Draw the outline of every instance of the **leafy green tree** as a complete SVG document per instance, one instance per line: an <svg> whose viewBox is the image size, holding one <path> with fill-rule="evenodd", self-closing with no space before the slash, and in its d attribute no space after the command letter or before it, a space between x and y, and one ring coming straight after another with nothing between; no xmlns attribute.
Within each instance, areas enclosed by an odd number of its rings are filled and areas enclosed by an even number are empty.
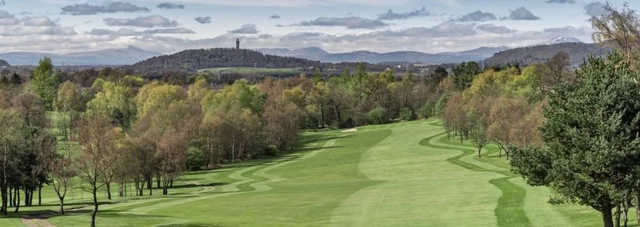
<svg viewBox="0 0 640 227"><path fill-rule="evenodd" d="M70 133L71 127L73 121L76 117L84 108L84 103L82 97L81 91L74 83L70 81L66 81L60 85L57 93L57 97L55 102L55 106L57 111L56 115L59 118L54 119L54 123L60 131L63 137L64 142L65 141L69 140Z"/></svg>
<svg viewBox="0 0 640 227"><path fill-rule="evenodd" d="M58 82L54 68L50 58L45 57L40 61L38 66L34 70L31 83L33 92L41 97L47 110L52 110L57 91Z"/></svg>
<svg viewBox="0 0 640 227"><path fill-rule="evenodd" d="M403 107L405 108L401 108L399 112L399 118L404 121L410 121L415 119L415 115L411 109L409 108Z"/></svg>
<svg viewBox="0 0 640 227"><path fill-rule="evenodd" d="M605 227L613 227L612 209L621 202L620 192L627 189L630 184L638 180L634 172L640 168L636 160L640 160L640 120L640 99L636 98L640 91L640 85L633 80L637 75L619 53L613 53L606 59L589 59L579 72L578 82L574 84L562 84L549 93L548 105L544 112L546 119L541 129L547 149L529 149L516 152L512 163L515 171L521 174L531 185L548 185L568 199L592 207L601 213Z"/></svg>
<svg viewBox="0 0 640 227"><path fill-rule="evenodd" d="M419 112L420 117L426 119L431 117L434 116L436 102L434 101L427 101L420 107Z"/></svg>
<svg viewBox="0 0 640 227"><path fill-rule="evenodd" d="M447 77L449 73L448 73L447 69L441 66L438 66L434 71L429 78L429 80L433 81L437 83L438 83L442 80Z"/></svg>
<svg viewBox="0 0 640 227"><path fill-rule="evenodd" d="M453 68L453 78L455 86L458 90L463 90L470 86L473 80L476 75L482 72L479 64L475 62L464 62Z"/></svg>
<svg viewBox="0 0 640 227"><path fill-rule="evenodd" d="M8 109L0 108L0 122L3 122L3 127L0 127L0 150L2 151L2 155L0 161L2 163L0 176L2 177L2 181L0 183L0 190L2 198L2 205L0 209L1 212L6 215L8 206L8 190L10 182L10 175L15 172L12 171L14 164L12 160L16 155L14 147L24 142L21 137L23 125L24 123L20 113L12 109Z"/></svg>
<svg viewBox="0 0 640 227"><path fill-rule="evenodd" d="M134 92L127 86L107 81L97 80L93 87L100 90L91 101L87 102L87 113L100 115L105 117L115 123L116 123L125 129L129 129L135 118L136 112L136 107L134 101Z"/></svg>
<svg viewBox="0 0 640 227"><path fill-rule="evenodd" d="M200 148L193 146L191 146L187 149L186 154L186 160L187 168L191 171L200 170L204 165L205 167L205 160L204 153Z"/></svg>

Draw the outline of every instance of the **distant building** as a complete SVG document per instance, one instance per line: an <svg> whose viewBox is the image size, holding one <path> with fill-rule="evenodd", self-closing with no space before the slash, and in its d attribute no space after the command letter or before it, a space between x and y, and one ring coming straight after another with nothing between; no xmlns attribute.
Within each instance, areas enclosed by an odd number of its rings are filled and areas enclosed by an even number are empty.
<svg viewBox="0 0 640 227"><path fill-rule="evenodd" d="M236 49L239 50L240 48L240 40L238 37L236 40Z"/></svg>

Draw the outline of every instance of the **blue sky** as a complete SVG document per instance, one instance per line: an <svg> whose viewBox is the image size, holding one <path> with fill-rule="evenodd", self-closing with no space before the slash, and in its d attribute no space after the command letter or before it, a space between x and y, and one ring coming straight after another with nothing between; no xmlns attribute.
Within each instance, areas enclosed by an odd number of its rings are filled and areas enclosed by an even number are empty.
<svg viewBox="0 0 640 227"><path fill-rule="evenodd" d="M230 47L236 38L241 38L245 48L299 48L317 46L332 52L367 50L382 52L404 50L431 52L459 51L488 46L504 46L515 47L542 43L558 36L574 37L586 42L591 42L590 15L598 15L603 2L588 0L348 0L139 0L135 1L69 0L4 0L5 5L0 4L0 52L23 51L34 51L62 53L134 46L163 53L169 53L191 48ZM631 1L630 6L635 9L640 8L640 1ZM615 6L621 6L623 1L609 1Z"/></svg>

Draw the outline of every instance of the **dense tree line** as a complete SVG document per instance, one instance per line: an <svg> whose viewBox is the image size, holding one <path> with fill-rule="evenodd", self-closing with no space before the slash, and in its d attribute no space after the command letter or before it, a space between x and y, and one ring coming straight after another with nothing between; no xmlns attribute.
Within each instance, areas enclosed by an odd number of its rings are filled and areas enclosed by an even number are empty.
<svg viewBox="0 0 640 227"><path fill-rule="evenodd" d="M514 171L526 179L528 184L536 186L548 186L560 196L560 200L586 205L600 212L605 227L628 226L630 209L635 207L640 222L640 145L640 95L638 60L640 49L640 22L635 11L628 8L618 9L607 6L605 14L591 19L595 31L594 40L618 49L604 58L592 57L585 61L579 68L572 72L568 54L560 52L543 64L533 65L526 68L486 69L481 73L468 75L476 68L467 64L459 65L447 87L451 87L443 114L446 128L461 139L469 139L477 146L479 156L483 147L490 142L494 143L511 158L510 162Z"/></svg>
<svg viewBox="0 0 640 227"><path fill-rule="evenodd" d="M347 70L341 75L329 77L318 72L309 77L304 75L283 79L266 78L260 81L237 80L229 85L218 85L209 78L196 75L195 79L167 80L148 80L119 69L86 70L73 73L59 72L45 57L29 79L13 79L0 83L0 119L5 125L0 129L1 167L2 212L6 213L11 206L18 212L20 205L32 206L42 187L48 185L54 190L59 200L60 214L64 214L67 194L75 187L80 187L91 193L93 203L92 226L99 209L99 194L105 192L107 199L112 199L115 193L119 196L127 196L127 184L134 187L136 196L152 195L155 188L167 196L176 179L186 171L215 168L227 164L292 151L296 146L298 133L303 129L343 128L433 116L441 90L437 84L447 76L447 70L440 68L430 77L417 77L411 74L397 76L390 70L379 73L368 72L363 64L352 71Z"/></svg>
<svg viewBox="0 0 640 227"><path fill-rule="evenodd" d="M194 73L196 69L202 69L218 67L258 67L281 68L298 68L319 67L324 65L317 61L313 61L297 58L266 55L255 51L242 49L239 50L235 49L215 48L217 49L209 49L187 50L171 55L154 57L131 66L136 72L147 75L155 75L166 70L172 70L178 72L187 72Z"/></svg>

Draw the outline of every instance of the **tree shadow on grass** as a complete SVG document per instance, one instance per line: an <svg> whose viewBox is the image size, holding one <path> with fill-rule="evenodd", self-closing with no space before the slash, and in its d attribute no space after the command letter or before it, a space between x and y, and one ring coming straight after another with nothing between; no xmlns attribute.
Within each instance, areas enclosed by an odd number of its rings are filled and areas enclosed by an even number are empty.
<svg viewBox="0 0 640 227"><path fill-rule="evenodd" d="M353 136L353 134L348 134L346 135L313 135L303 136L298 142L296 146L298 148L302 148L308 144L313 143L320 142L324 142L335 139L348 138Z"/></svg>
<svg viewBox="0 0 640 227"><path fill-rule="evenodd" d="M156 226L160 227L224 227L221 225L206 224L200 223L184 223L182 224L175 224L159 225Z"/></svg>
<svg viewBox="0 0 640 227"><path fill-rule="evenodd" d="M189 184L175 185L171 188L168 190L175 189L183 189L194 188L207 187L211 187L227 185L229 183L223 182L213 182L215 183L201 184Z"/></svg>
<svg viewBox="0 0 640 227"><path fill-rule="evenodd" d="M16 218L31 219L47 219L62 216L70 216L85 215L90 213L93 211L90 209L65 209L65 215L61 215L57 210L37 210L21 211L18 213L10 213L5 216L0 216L0 219L12 219ZM165 217L167 216L149 215L127 214L117 213L120 211L112 210L101 210L98 214L102 217L127 216L133 216L156 217Z"/></svg>
<svg viewBox="0 0 640 227"><path fill-rule="evenodd" d="M308 144L313 143L326 141L343 138L348 138L352 136L352 134L346 135L331 135L320 134L316 135L305 135L297 142L295 152L281 152L275 155L255 157L257 159L233 163L223 164L215 169L192 171L185 174L185 176L195 176L221 173L238 168L245 168L270 164L292 160L299 157L294 154L304 153L317 150L341 148L340 146L327 146L327 147L320 145L312 147L306 147ZM180 181L196 181L199 179L182 179ZM205 178L199 178L203 180Z"/></svg>

